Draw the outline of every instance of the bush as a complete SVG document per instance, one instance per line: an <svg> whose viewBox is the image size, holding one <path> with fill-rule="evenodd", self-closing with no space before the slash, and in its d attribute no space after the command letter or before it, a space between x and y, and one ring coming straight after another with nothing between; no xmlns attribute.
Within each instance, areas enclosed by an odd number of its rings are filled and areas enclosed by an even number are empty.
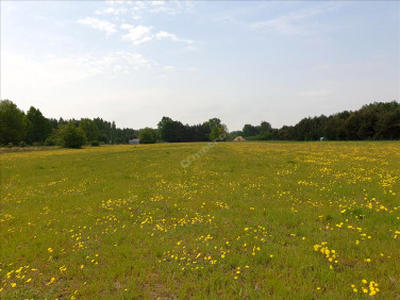
<svg viewBox="0 0 400 300"><path fill-rule="evenodd" d="M100 146L100 145L99 141L95 140L91 142L91 146L96 147Z"/></svg>
<svg viewBox="0 0 400 300"><path fill-rule="evenodd" d="M82 148L87 142L86 136L82 129L76 127L74 123L74 122L71 121L66 124L61 126L60 127L58 131L58 140L61 147L66 148Z"/></svg>
<svg viewBox="0 0 400 300"><path fill-rule="evenodd" d="M50 136L52 137L48 137L45 142L45 146L52 146L56 145L56 141L55 141L54 137Z"/></svg>
<svg viewBox="0 0 400 300"><path fill-rule="evenodd" d="M156 141L156 131L153 129L147 127L145 128L140 130L139 133L139 137L140 143L146 144L151 143L155 143Z"/></svg>
<svg viewBox="0 0 400 300"><path fill-rule="evenodd" d="M28 146L26 142L24 141L22 141L18 144L20 145L18 146L23 148Z"/></svg>

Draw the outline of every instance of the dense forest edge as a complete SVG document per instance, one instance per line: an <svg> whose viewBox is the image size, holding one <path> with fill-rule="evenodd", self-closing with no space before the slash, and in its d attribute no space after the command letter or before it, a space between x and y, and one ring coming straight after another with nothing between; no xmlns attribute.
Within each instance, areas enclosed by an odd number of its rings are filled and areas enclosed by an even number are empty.
<svg viewBox="0 0 400 300"><path fill-rule="evenodd" d="M147 127L142 129L118 128L115 123L98 118L91 119L87 118L66 120L62 119L45 118L38 108L31 107L26 113L18 108L16 104L9 100L0 100L0 147L52 146L57 145L70 148L79 148L85 145L98 146L102 144L127 144L136 138L142 143L213 141L218 140L231 141L240 135L248 140L284 140L303 141L328 140L339 141L372 140L400 140L400 105L397 101L387 102L377 102L365 105L356 111L345 111L328 116L323 115L304 118L293 126L284 126L278 129L272 127L270 123L263 121L258 125L245 124L241 131L228 132L227 128L219 118L213 118L200 124L192 125L185 124L164 116L157 125L156 129Z"/></svg>

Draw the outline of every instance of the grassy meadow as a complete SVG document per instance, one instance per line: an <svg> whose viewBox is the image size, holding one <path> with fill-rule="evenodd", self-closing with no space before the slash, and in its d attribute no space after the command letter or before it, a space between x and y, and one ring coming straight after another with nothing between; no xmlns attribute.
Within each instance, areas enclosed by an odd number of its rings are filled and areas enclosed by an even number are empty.
<svg viewBox="0 0 400 300"><path fill-rule="evenodd" d="M245 143L219 143L200 155L186 168L181 167L181 161L199 152L207 143L106 146L72 150L63 149L1 154L0 267L0 299L208 299L266 299L270 298L299 299L361 299L365 298L400 299L400 142L327 142L289 143L249 142Z"/></svg>

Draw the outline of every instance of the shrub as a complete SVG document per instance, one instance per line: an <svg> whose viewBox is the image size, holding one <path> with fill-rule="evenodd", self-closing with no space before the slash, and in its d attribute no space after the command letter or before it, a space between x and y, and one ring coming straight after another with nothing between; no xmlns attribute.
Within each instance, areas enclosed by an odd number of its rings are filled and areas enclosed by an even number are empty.
<svg viewBox="0 0 400 300"><path fill-rule="evenodd" d="M151 143L155 143L156 141L156 131L153 129L147 127L145 128L140 130L139 133L139 137L140 143L146 144Z"/></svg>
<svg viewBox="0 0 400 300"><path fill-rule="evenodd" d="M82 129L76 127L74 123L74 122L71 121L66 124L61 126L60 127L58 131L58 138L60 146L64 148L82 148L87 142L86 136Z"/></svg>
<svg viewBox="0 0 400 300"><path fill-rule="evenodd" d="M19 147L23 147L21 148L26 147L28 146L26 142L25 141L21 141L19 144Z"/></svg>
<svg viewBox="0 0 400 300"><path fill-rule="evenodd" d="M54 137L51 136L47 138L45 142L45 146L52 146L56 145L56 141L55 141Z"/></svg>
<svg viewBox="0 0 400 300"><path fill-rule="evenodd" d="M96 147L100 146L100 145L99 141L95 140L91 142L91 146Z"/></svg>

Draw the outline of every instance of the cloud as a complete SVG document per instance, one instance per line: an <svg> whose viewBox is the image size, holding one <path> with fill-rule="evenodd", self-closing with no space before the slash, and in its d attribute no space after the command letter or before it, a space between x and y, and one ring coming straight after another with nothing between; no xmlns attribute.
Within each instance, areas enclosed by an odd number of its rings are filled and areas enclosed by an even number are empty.
<svg viewBox="0 0 400 300"><path fill-rule="evenodd" d="M119 26L121 27L119 28L127 30L134 28L135 27L129 24L123 24Z"/></svg>
<svg viewBox="0 0 400 300"><path fill-rule="evenodd" d="M160 31L156 34L152 34L152 27L144 26L140 25L135 27L135 26L128 24L122 24L120 27L121 29L128 30L128 33L122 36L123 39L130 41L135 45L137 45L154 40L171 40L169 41L191 44L195 43L193 40L181 38L171 33L164 31Z"/></svg>
<svg viewBox="0 0 400 300"><path fill-rule="evenodd" d="M173 34L169 33L165 31L159 31L161 32L157 33L155 37L160 40L165 39L167 39L176 42L182 42L190 44L194 43L194 41L187 39L180 38Z"/></svg>
<svg viewBox="0 0 400 300"><path fill-rule="evenodd" d="M189 1L148 1L147 3L149 4L148 11L152 13L162 13L170 15L176 15L186 13L190 13L193 11L194 3Z"/></svg>
<svg viewBox="0 0 400 300"><path fill-rule="evenodd" d="M116 25L104 20L97 19L99 18L85 17L87 18L78 20L78 23L85 25L87 25L94 29L97 29L103 31L108 35L112 34L117 32L116 27Z"/></svg>
<svg viewBox="0 0 400 300"><path fill-rule="evenodd" d="M111 76L122 73L129 73L146 68L150 68L155 64L140 54L121 51L115 51L102 56L91 54L76 56L60 57L52 56L40 60L20 54L16 54L8 52L1 53L5 62L1 65L2 79L2 87L6 90L19 89L22 83L25 88L45 88L63 85L81 81L94 76L103 75Z"/></svg>
<svg viewBox="0 0 400 300"><path fill-rule="evenodd" d="M96 11L95 14L100 15L119 15L124 14L128 12L128 8L126 7L117 7L109 6L107 7L106 7Z"/></svg>
<svg viewBox="0 0 400 300"><path fill-rule="evenodd" d="M135 70L139 70L145 68L149 68L153 66L154 64L155 63L145 58L140 54L125 52L117 52L113 54L113 55L117 57L124 66L124 68L128 71L131 69ZM123 64L126 63L127 65Z"/></svg>
<svg viewBox="0 0 400 300"><path fill-rule="evenodd" d="M309 8L293 12L283 15L274 18L266 21L262 21L251 24L250 27L254 29L268 28L277 32L283 35L308 35L317 33L319 29L314 26L310 26L305 21L314 17L328 12L333 10L337 8L337 5L331 4L322 6Z"/></svg>
<svg viewBox="0 0 400 300"><path fill-rule="evenodd" d="M151 35L151 31L152 27L148 27L140 25L135 27L131 25L127 24L124 24L120 27L128 30L128 33L122 36L124 37L121 37L125 40L131 41L134 45L138 45L152 40L153 36Z"/></svg>
<svg viewBox="0 0 400 300"><path fill-rule="evenodd" d="M191 13L195 4L189 1L106 1L106 6L100 9L95 12L96 15L111 15L115 16L126 15L130 14L131 17L135 20L141 19L143 15L150 14L158 14L175 15L187 13Z"/></svg>
<svg viewBox="0 0 400 300"><path fill-rule="evenodd" d="M327 89L323 89L321 90L310 90L298 92L297 95L301 97L321 97L326 96L330 94L330 91L326 90Z"/></svg>
<svg viewBox="0 0 400 300"><path fill-rule="evenodd" d="M165 1L161 0L157 1L149 1L147 2L151 4L150 5L157 7L163 6L167 3Z"/></svg>

